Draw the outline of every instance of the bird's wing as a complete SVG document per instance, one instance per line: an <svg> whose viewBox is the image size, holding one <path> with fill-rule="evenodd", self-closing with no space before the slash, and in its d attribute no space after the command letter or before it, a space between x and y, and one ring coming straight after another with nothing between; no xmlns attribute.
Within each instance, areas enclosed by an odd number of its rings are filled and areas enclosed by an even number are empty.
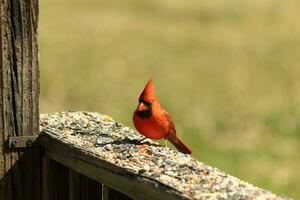
<svg viewBox="0 0 300 200"><path fill-rule="evenodd" d="M162 115L158 118L158 122L160 126L161 127L165 129L166 136L167 135L171 132L171 131L175 133L176 135L176 131L174 121L173 121L171 116L164 110L163 109Z"/></svg>
<svg viewBox="0 0 300 200"><path fill-rule="evenodd" d="M176 132L175 125L173 120L171 116L165 111L164 110L164 114L166 118L169 123L169 127L171 131L172 128L176 134Z"/></svg>

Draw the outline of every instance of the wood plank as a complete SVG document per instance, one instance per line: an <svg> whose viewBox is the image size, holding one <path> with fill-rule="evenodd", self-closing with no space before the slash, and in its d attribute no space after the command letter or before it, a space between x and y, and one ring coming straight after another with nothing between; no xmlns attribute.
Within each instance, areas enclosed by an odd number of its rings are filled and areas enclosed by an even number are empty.
<svg viewBox="0 0 300 200"><path fill-rule="evenodd" d="M44 156L42 158L42 178L43 176L42 183L42 199L44 200L48 200L50 199L49 195L50 197L50 180L49 180L50 178L49 173L50 163L50 159Z"/></svg>
<svg viewBox="0 0 300 200"><path fill-rule="evenodd" d="M43 157L43 200L65 200L69 199L69 169L62 165L46 157Z"/></svg>
<svg viewBox="0 0 300 200"><path fill-rule="evenodd" d="M100 200L101 198L101 184L83 175L82 175L71 169L69 169L69 184L70 200Z"/></svg>
<svg viewBox="0 0 300 200"><path fill-rule="evenodd" d="M209 166L203 163L198 161L189 155L186 155L174 150L161 146L149 140L141 142L142 136L135 131L117 122L108 116L92 112L81 112L72 111L50 114L41 114L42 144L44 150L44 154L60 163L77 172L101 183L110 189L104 188L103 198L108 198L110 191L117 191L124 194L133 199L243 199L247 198L254 199L289 199L289 198L276 195L268 191L255 186L230 175L214 167Z"/></svg>
<svg viewBox="0 0 300 200"><path fill-rule="evenodd" d="M134 199L147 199L151 200L160 199L189 199L184 196L178 191L159 182L153 180L149 178L138 175L98 158L94 155L84 151L83 149L76 148L72 145L66 144L50 132L48 132L43 134L44 155L70 168L79 173L108 186Z"/></svg>
<svg viewBox="0 0 300 200"><path fill-rule="evenodd" d="M39 77L38 54L38 0L31 0L27 1L19 0L2 0L0 10L0 86L0 199L11 200L17 199L32 200L37 200L41 199L41 178L40 173L41 169L40 152L36 147L29 150L14 150L12 151L8 149L8 137L15 136L35 135L39 134Z"/></svg>
<svg viewBox="0 0 300 200"><path fill-rule="evenodd" d="M102 185L102 200L130 200L132 199L127 196L117 191L112 189L105 185Z"/></svg>

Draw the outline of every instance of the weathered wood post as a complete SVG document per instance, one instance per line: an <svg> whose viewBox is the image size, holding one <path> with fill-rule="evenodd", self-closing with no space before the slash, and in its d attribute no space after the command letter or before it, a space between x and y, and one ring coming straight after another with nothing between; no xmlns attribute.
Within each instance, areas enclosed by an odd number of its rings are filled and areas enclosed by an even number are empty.
<svg viewBox="0 0 300 200"><path fill-rule="evenodd" d="M41 199L41 169L40 165L41 163L39 149L34 147L25 147L31 146L31 142L24 140L24 136L37 135L39 132L39 73L38 50L38 0L0 0L0 43L1 47L0 54L0 200L15 200L19 199L26 200L37 200ZM17 137L16 142L12 145L19 145L19 142L26 144L24 148L9 148L8 139L13 136Z"/></svg>

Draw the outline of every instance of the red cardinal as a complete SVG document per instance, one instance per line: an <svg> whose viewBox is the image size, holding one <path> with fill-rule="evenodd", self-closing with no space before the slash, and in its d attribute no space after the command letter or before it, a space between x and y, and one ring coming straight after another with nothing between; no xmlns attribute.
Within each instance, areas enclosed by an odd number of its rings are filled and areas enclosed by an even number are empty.
<svg viewBox="0 0 300 200"><path fill-rule="evenodd" d="M154 92L154 86L151 78L148 82L139 98L139 103L137 108L134 113L133 117L133 121L135 126L137 130L147 138L156 139L161 139L163 138L168 140L181 152L187 154L191 154L191 149L183 143L183 141L179 139L176 135L176 131L174 123L170 116L161 106Z"/></svg>

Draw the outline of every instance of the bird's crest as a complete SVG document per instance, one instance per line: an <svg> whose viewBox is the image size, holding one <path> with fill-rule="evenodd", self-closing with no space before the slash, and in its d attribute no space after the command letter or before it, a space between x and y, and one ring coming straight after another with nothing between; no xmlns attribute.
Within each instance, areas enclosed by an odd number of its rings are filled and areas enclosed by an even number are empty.
<svg viewBox="0 0 300 200"><path fill-rule="evenodd" d="M141 95L140 94L139 100L143 100L149 102L151 102L156 99L156 96L154 92L154 86L153 81L151 78L147 83Z"/></svg>

